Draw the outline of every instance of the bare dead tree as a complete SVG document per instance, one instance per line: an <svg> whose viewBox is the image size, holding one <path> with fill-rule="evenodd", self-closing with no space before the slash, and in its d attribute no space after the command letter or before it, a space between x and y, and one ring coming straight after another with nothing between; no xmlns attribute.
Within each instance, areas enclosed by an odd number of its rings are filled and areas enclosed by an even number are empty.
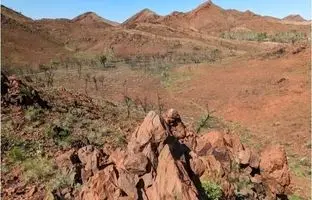
<svg viewBox="0 0 312 200"><path fill-rule="evenodd" d="M85 93L88 94L88 90L87 92L88 86L88 82L90 82L90 75L88 72L85 76L84 81L85 79Z"/></svg>
<svg viewBox="0 0 312 200"><path fill-rule="evenodd" d="M199 133L200 132L202 128L206 127L208 123L211 118L213 113L216 111L213 110L212 112L209 108L208 103L206 106L206 110L205 114L200 120L198 124L196 129L196 133Z"/></svg>
<svg viewBox="0 0 312 200"><path fill-rule="evenodd" d="M98 77L98 79L101 84L102 88L104 87L104 76L102 75Z"/></svg>
<svg viewBox="0 0 312 200"><path fill-rule="evenodd" d="M128 95L127 81L125 80L123 84L124 89L123 92L123 99L127 109L127 118L131 117L130 116L130 112L131 106L133 101L132 100Z"/></svg>
<svg viewBox="0 0 312 200"><path fill-rule="evenodd" d="M163 111L164 107L164 106L161 101L161 98L158 91L157 92L157 106L159 114L161 115Z"/></svg>
<svg viewBox="0 0 312 200"><path fill-rule="evenodd" d="M149 105L147 99L147 98L145 95L143 99L137 98L136 100L136 104L141 106L142 110L143 108L144 113L147 113L149 108L148 109Z"/></svg>
<svg viewBox="0 0 312 200"><path fill-rule="evenodd" d="M78 60L77 65L77 70L79 78L81 78L82 66L82 65Z"/></svg>
<svg viewBox="0 0 312 200"><path fill-rule="evenodd" d="M95 87L96 91L98 91L98 88L96 76L94 76L92 77Z"/></svg>

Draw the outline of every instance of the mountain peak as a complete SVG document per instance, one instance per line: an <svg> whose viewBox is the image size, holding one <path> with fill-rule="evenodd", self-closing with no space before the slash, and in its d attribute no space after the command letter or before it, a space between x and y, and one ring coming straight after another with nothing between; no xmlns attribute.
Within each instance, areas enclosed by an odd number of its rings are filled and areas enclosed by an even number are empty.
<svg viewBox="0 0 312 200"><path fill-rule="evenodd" d="M89 24L104 23L110 26L115 26L119 24L116 22L111 21L103 18L96 14L97 13L92 12L88 11L90 12L86 12L72 19L73 22L81 23L82 24Z"/></svg>
<svg viewBox="0 0 312 200"><path fill-rule="evenodd" d="M160 16L153 11L147 8L146 8L142 10L137 13L125 21L123 24L129 25L131 24L143 22L146 22L152 19L156 19L160 17Z"/></svg>
<svg viewBox="0 0 312 200"><path fill-rule="evenodd" d="M1 4L1 14L7 17L15 20L21 22L32 21L32 19L23 15L22 13L15 11L12 9L5 6Z"/></svg>
<svg viewBox="0 0 312 200"><path fill-rule="evenodd" d="M307 21L300 15L296 14L292 14L290 15L289 15L284 18L283 19L283 20L290 21L295 21L300 22Z"/></svg>

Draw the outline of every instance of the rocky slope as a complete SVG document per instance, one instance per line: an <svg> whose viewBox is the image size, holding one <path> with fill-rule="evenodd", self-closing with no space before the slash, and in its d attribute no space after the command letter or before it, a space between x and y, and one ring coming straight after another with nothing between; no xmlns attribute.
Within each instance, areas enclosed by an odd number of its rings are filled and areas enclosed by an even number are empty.
<svg viewBox="0 0 312 200"><path fill-rule="evenodd" d="M114 22L103 18L97 15L96 13L92 12L87 12L78 16L71 20L74 22L84 24L95 25L112 26L116 26L119 24L116 22Z"/></svg>
<svg viewBox="0 0 312 200"><path fill-rule="evenodd" d="M259 155L240 143L238 137L227 133L215 132L207 133L201 136L196 135L185 127L178 113L171 109L161 116L152 111L148 114L141 125L133 134L126 150L122 151L118 150L102 154L91 146L78 150L77 154L85 167L82 174L88 174L89 179L84 177L85 183L80 194L80 199L208 199L212 199L213 191L209 191L214 183L220 187L220 192L218 198L227 199L243 198L252 199L274 199L285 195L285 188L289 185L290 181L285 151L280 147L268 147ZM101 165L99 161L107 158L106 162ZM71 152L73 156L76 152Z"/></svg>
<svg viewBox="0 0 312 200"><path fill-rule="evenodd" d="M50 175L44 178L53 178L52 174L56 172L62 174L62 179L56 179L58 184L51 189L48 185L37 185L43 180L39 179L35 182L23 182L17 172L19 164L12 171L4 172L7 178L1 181L4 187L1 197L8 199L36 199L45 197L47 199L84 199L88 200L113 199L211 199L273 199L286 197L290 180L286 154L283 148L279 146L267 147L259 154L251 148L243 145L237 135L216 131L205 133L201 135L196 134L192 129L186 127L177 111L171 109L160 116L153 111L149 112L141 124L128 138L127 145L123 148L111 146L109 142L105 143L102 147L82 141L73 143L70 147L51 150L51 143L42 143L48 156L52 158L51 162L55 163ZM38 106L42 108L55 110L55 105L43 100L35 90L14 77L7 77L2 73L1 91L2 95L1 102L3 106L18 107L25 109L29 106ZM2 152L2 163L7 164L11 155L10 146L6 146ZM75 101L74 105L81 109L90 103L80 104L78 97L72 97ZM92 112L93 119L97 119L96 114L102 111L88 108L88 112ZM60 133L65 134L65 129L55 126L52 131L60 129ZM26 131L22 137L30 136ZM21 169L23 169L28 165L24 164ZM50 111L50 116L55 114ZM20 130L25 122L20 125ZM47 170L45 164L43 169ZM21 181L16 185L17 180Z"/></svg>

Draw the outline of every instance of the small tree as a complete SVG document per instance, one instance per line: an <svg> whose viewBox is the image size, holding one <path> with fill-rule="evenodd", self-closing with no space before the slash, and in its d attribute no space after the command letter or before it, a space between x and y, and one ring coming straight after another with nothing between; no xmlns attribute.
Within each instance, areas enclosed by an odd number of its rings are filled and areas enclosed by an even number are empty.
<svg viewBox="0 0 312 200"><path fill-rule="evenodd" d="M95 76L93 76L93 79L92 77L95 87L96 91L98 91L97 80Z"/></svg>
<svg viewBox="0 0 312 200"><path fill-rule="evenodd" d="M205 115L202 116L199 121L196 128L196 133L199 133L200 132L202 128L206 128L210 119L212 118L212 113L216 112L214 111L210 111L208 105L206 107L206 111Z"/></svg>
<svg viewBox="0 0 312 200"><path fill-rule="evenodd" d="M149 104L148 103L147 98L145 95L142 101L139 97L138 99L137 97L136 104L141 106L145 114L146 113L147 113L149 108Z"/></svg>
<svg viewBox="0 0 312 200"><path fill-rule="evenodd" d="M106 67L107 57L105 55L101 55L103 56L100 56L100 62L103 66L105 68Z"/></svg>
<svg viewBox="0 0 312 200"><path fill-rule="evenodd" d="M157 90L157 105L159 114L161 115L164 108L164 106L161 102L161 98Z"/></svg>
<svg viewBox="0 0 312 200"><path fill-rule="evenodd" d="M90 75L88 72L85 76L85 93L88 94L87 91L88 83L90 80Z"/></svg>
<svg viewBox="0 0 312 200"><path fill-rule="evenodd" d="M79 78L81 78L82 68L82 64L79 62L77 62L77 68L78 66L77 70Z"/></svg>
<svg viewBox="0 0 312 200"><path fill-rule="evenodd" d="M104 87L104 76L102 75L98 77L98 79L101 84L102 88Z"/></svg>
<svg viewBox="0 0 312 200"><path fill-rule="evenodd" d="M130 111L131 105L133 101L132 100L128 95L127 85L127 81L125 80L123 84L124 89L123 94L123 99L127 109L127 118L131 117L130 116Z"/></svg>
<svg viewBox="0 0 312 200"><path fill-rule="evenodd" d="M47 83L46 86L50 86L53 87L54 78L55 74L54 69L52 66L48 66L41 64L39 66L40 71L43 71L45 76L45 79Z"/></svg>

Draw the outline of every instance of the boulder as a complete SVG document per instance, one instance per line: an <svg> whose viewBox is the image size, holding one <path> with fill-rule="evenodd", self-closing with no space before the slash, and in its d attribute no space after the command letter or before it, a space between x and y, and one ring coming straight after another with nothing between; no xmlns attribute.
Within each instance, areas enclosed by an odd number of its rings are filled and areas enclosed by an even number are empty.
<svg viewBox="0 0 312 200"><path fill-rule="evenodd" d="M245 165L249 164L249 161L251 156L251 152L249 148L245 148L244 150L240 150L238 154L239 163Z"/></svg>
<svg viewBox="0 0 312 200"><path fill-rule="evenodd" d="M155 144L155 146L160 146L159 144L163 142L164 142L168 135L168 133L165 127L164 120L160 117L153 111L150 111L145 118L143 122L137 130L133 133L129 143L127 147L128 148L128 152L134 152L132 153L142 152L144 148L145 147L150 143Z"/></svg>
<svg viewBox="0 0 312 200"><path fill-rule="evenodd" d="M138 153L136 154L130 154L126 155L126 157L124 161L124 165L126 170L130 172L138 175L142 175L146 173L147 171L148 160L146 156L142 153Z"/></svg>
<svg viewBox="0 0 312 200"><path fill-rule="evenodd" d="M102 170L97 173L92 177L90 179L85 185L82 189L79 196L81 200L113 200L118 199L121 195L121 190L117 187L118 183L117 175L117 171L114 166L111 165Z"/></svg>
<svg viewBox="0 0 312 200"><path fill-rule="evenodd" d="M263 178L266 182L270 189L272 193L277 195L282 194L284 193L287 186L289 186L290 182L290 175L288 167L286 153L284 149L280 146L271 146L264 149L261 154L260 164L260 168L261 174Z"/></svg>
<svg viewBox="0 0 312 200"><path fill-rule="evenodd" d="M129 197L129 199L138 199L137 189L136 186L139 180L138 176L134 174L130 173L127 172L123 170L119 170L118 173L119 174L118 181L118 186L122 191L126 193L127 197Z"/></svg>
<svg viewBox="0 0 312 200"><path fill-rule="evenodd" d="M81 162L83 167L81 173L81 175L83 183L87 182L89 178L95 174L99 169L100 157L103 157L102 153L97 149L90 145L80 148L78 151L78 156Z"/></svg>
<svg viewBox="0 0 312 200"><path fill-rule="evenodd" d="M182 121L180 116L178 112L177 111L173 109L169 109L168 111L164 113L163 117L165 122L169 129L172 135L178 139L182 139L186 137L186 128Z"/></svg>
<svg viewBox="0 0 312 200"><path fill-rule="evenodd" d="M152 187L148 190L147 195L148 195L148 199L152 200L167 199L176 199L187 200L191 199L194 200L198 199L198 192L194 184L190 178L181 161L174 159L171 153L168 145L166 145L161 152L159 156L159 163L157 169L157 175Z"/></svg>
<svg viewBox="0 0 312 200"><path fill-rule="evenodd" d="M205 146L207 146L208 142L211 146L211 148L222 147L226 146L225 145L224 138L224 133L216 131L212 131L214 132L210 132L203 135L199 138L198 137L197 144L197 151L202 151Z"/></svg>

